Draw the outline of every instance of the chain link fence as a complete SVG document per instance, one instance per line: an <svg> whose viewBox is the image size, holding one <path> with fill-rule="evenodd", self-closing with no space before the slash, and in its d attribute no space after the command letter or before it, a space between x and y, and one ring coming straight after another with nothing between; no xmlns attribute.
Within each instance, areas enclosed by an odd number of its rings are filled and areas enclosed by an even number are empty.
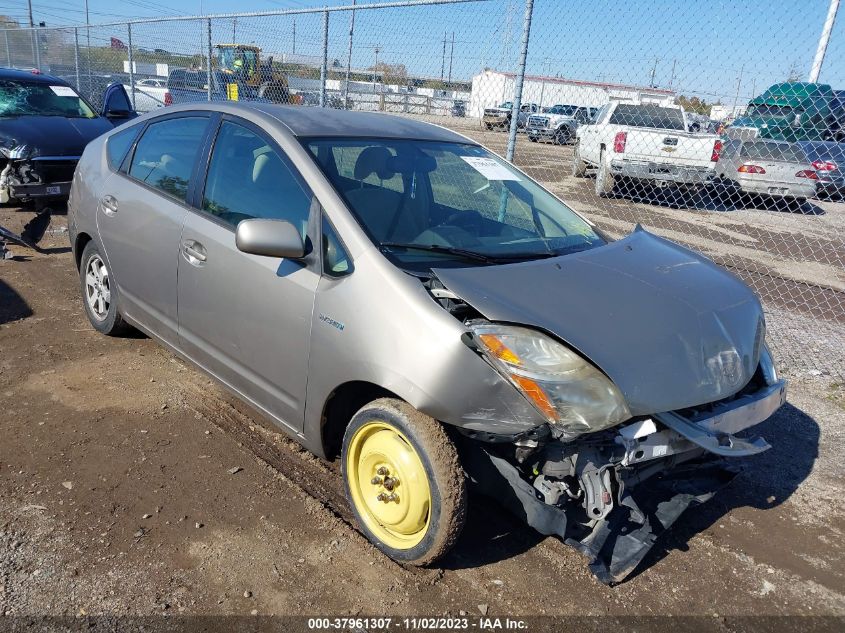
<svg viewBox="0 0 845 633"><path fill-rule="evenodd" d="M845 380L845 161L845 24L834 22L837 0L808 0L803 3L709 2L658 0L580 3L545 0L420 0L325 8L159 19L75 27L2 29L0 60L15 68L36 68L67 80L99 108L103 91L111 82L123 82L137 110L148 111L187 101L235 99L387 112L426 120L455 129L507 157L612 236L623 236L638 225L706 254L751 285L764 301L770 342L786 375L826 375Z"/></svg>

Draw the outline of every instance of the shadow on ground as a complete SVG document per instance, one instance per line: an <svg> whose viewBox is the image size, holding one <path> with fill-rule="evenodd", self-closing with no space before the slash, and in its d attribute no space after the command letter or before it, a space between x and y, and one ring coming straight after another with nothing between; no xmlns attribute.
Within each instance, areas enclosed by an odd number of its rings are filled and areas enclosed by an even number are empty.
<svg viewBox="0 0 845 633"><path fill-rule="evenodd" d="M0 325L19 320L32 316L33 311L22 297L10 286L0 278Z"/></svg>

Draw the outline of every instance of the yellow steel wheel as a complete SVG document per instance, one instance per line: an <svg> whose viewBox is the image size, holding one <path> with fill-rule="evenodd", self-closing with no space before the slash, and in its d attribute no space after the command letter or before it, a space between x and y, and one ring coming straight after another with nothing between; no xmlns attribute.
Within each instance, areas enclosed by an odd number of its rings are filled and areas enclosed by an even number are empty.
<svg viewBox="0 0 845 633"><path fill-rule="evenodd" d="M371 533L388 547L399 550L411 549L422 541L428 529L431 516L432 498L428 475L421 459L414 447L404 434L392 425L378 420L373 420L361 425L350 439L346 455L346 474L348 490L361 518Z"/></svg>

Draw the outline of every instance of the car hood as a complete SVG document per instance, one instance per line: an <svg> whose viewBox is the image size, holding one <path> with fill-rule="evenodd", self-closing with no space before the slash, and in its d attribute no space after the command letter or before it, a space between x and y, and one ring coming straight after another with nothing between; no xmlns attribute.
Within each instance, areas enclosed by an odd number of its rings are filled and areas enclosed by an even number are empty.
<svg viewBox="0 0 845 633"><path fill-rule="evenodd" d="M497 266L433 270L444 285L491 321L533 326L554 335L585 356L609 376L623 394L633 415L650 414L701 405L733 395L751 379L758 365L765 326L761 303L746 285L710 260L638 228L630 236L601 247L563 257Z"/></svg>
<svg viewBox="0 0 845 633"><path fill-rule="evenodd" d="M32 149L34 156L80 156L85 147L90 141L113 128L109 120L103 117L89 119L81 118L66 118L58 116L22 116L0 119L0 135L6 142L6 146L27 145Z"/></svg>

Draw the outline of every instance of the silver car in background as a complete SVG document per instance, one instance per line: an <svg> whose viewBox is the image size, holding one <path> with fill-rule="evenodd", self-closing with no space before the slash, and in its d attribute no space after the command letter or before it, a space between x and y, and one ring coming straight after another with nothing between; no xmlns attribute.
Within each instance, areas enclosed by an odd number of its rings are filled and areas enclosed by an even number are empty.
<svg viewBox="0 0 845 633"><path fill-rule="evenodd" d="M715 185L722 194L738 200L744 195L760 195L792 202L799 205L815 195L819 176L799 144L784 141L753 139L747 140L735 138L725 143L718 161L715 166Z"/></svg>
<svg viewBox="0 0 845 633"><path fill-rule="evenodd" d="M818 177L816 192L841 201L845 195L845 143L830 141L799 141L799 145L811 163L812 168L816 170Z"/></svg>
<svg viewBox="0 0 845 633"><path fill-rule="evenodd" d="M86 314L96 330L114 336L133 325L208 373L317 455L339 459L346 492L361 532L396 561L427 565L446 553L456 541L466 518L467 482L475 483L543 534L555 534L590 557L592 571L605 583L625 578L685 509L708 499L734 476L719 460L756 454L770 447L761 437L737 434L767 419L785 400L785 383L778 378L767 345L762 307L749 287L708 259L640 229L615 242L514 166L464 136L441 127L390 115L315 108L221 102L188 104L146 115L88 144L75 175L69 205L69 230Z"/></svg>

